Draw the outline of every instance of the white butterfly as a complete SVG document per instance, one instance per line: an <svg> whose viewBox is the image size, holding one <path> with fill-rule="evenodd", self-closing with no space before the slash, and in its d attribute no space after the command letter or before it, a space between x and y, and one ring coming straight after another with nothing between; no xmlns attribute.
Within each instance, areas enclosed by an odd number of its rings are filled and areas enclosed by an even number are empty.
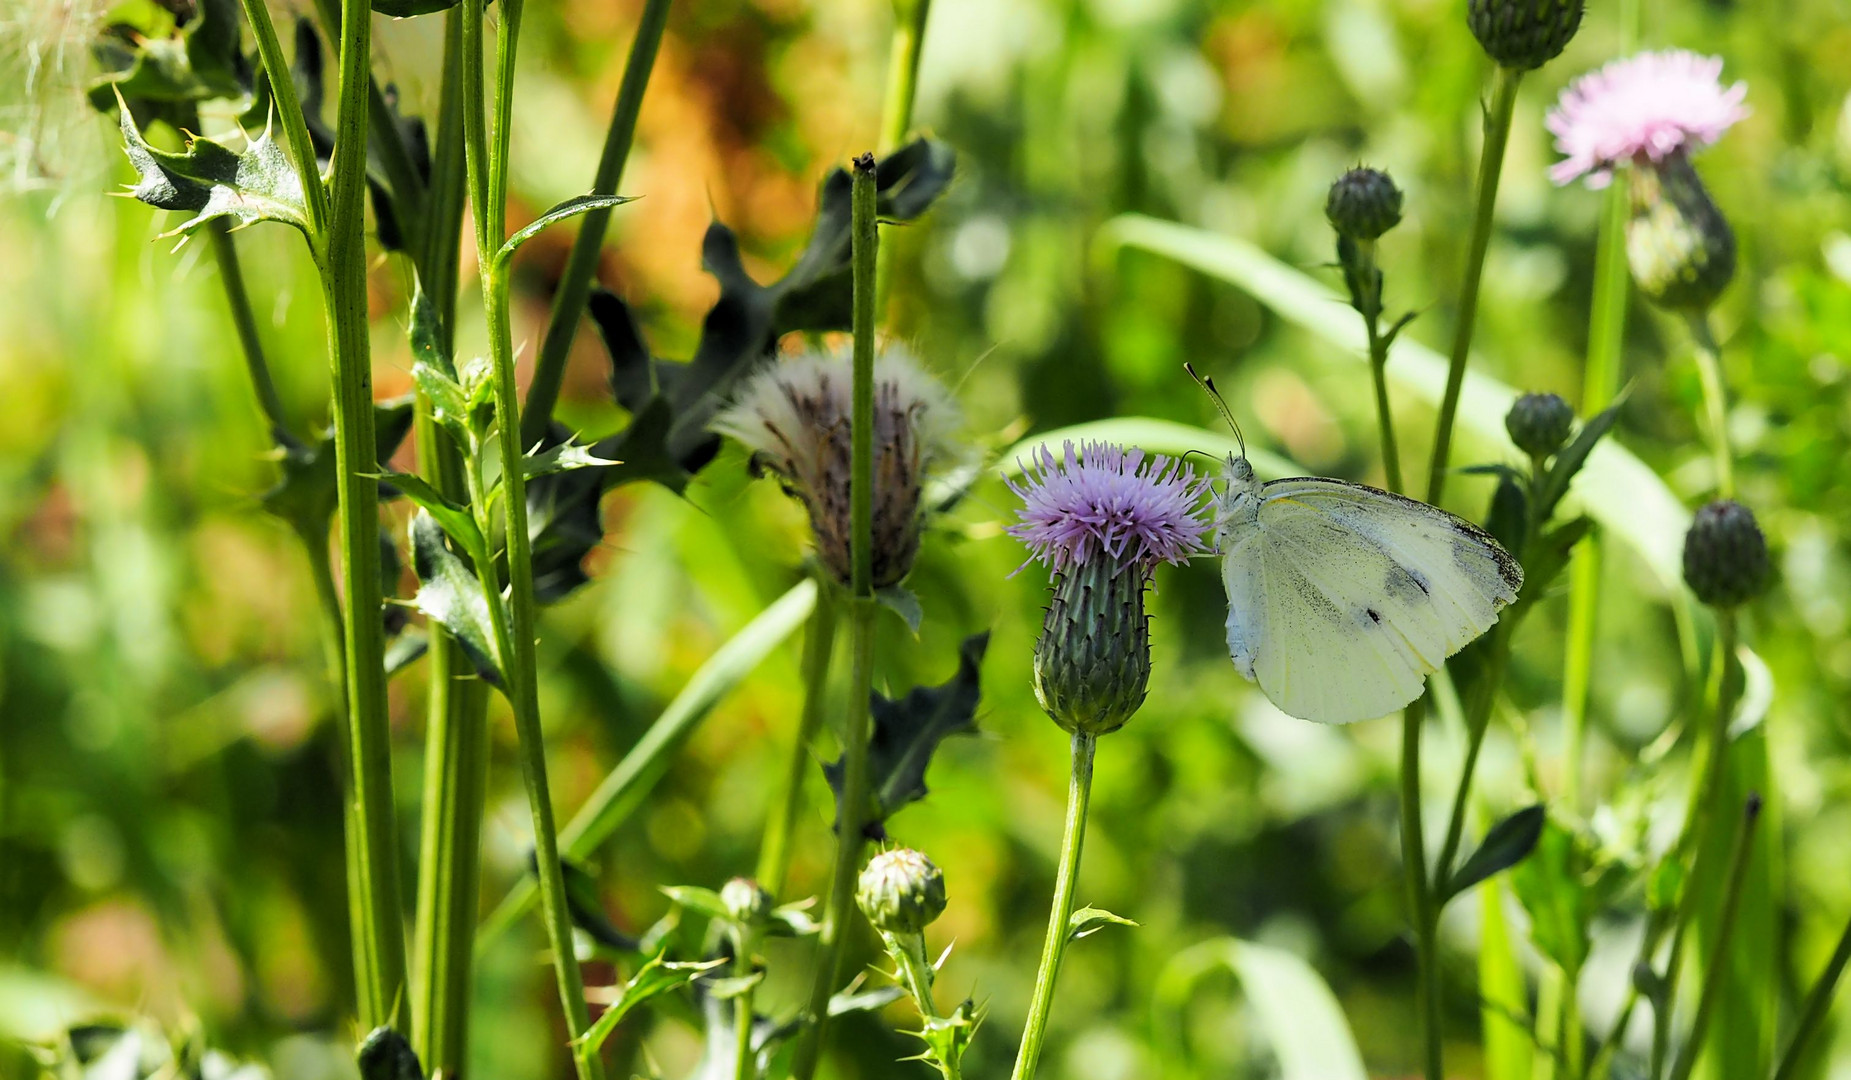
<svg viewBox="0 0 1851 1080"><path fill-rule="evenodd" d="M1422 693L1425 677L1493 625L1501 608L1515 600L1524 577L1521 566L1495 539L1474 524L1428 504L1363 485L1310 477L1258 482L1243 452L1228 456L1216 508L1215 538L1230 606L1226 627L1229 649L1237 669L1289 715L1326 723L1345 723L1378 717L1402 709Z"/></svg>

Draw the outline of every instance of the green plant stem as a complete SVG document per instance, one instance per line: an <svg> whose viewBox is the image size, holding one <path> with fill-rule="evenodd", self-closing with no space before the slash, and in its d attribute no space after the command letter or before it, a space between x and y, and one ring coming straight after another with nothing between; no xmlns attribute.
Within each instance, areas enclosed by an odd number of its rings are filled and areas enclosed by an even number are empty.
<svg viewBox="0 0 1851 1080"><path fill-rule="evenodd" d="M872 586L873 453L873 382L878 238L875 165L872 154L864 154L853 161L851 197L852 214L853 350L850 499L851 523L850 639L851 681L843 733L845 762L843 788L837 803L836 853L827 907L808 1003L809 1024L799 1037L791 1074L794 1080L810 1080L819 1062L828 1020L828 1003L839 980L844 940L854 913L853 890L864 841L864 820L869 807L868 749L877 605Z"/></svg>
<svg viewBox="0 0 1851 1080"><path fill-rule="evenodd" d="M1508 667L1511 627L1508 615L1493 628L1484 670L1475 684L1465 712L1468 740L1459 779L1451 805L1446 834L1433 870L1432 894L1440 907L1446 902L1446 887L1462 842L1465 819L1476 768L1497 695Z"/></svg>
<svg viewBox="0 0 1851 1080"><path fill-rule="evenodd" d="M521 440L520 408L514 366L508 279L494 256L505 235L506 164L511 124L511 105L523 0L501 0L492 152L483 81L483 10L477 0L462 0L465 162L473 199L478 253L493 369L493 392L501 458L508 591L505 618L501 609L501 589L492 566L477 567L494 619L507 693L513 707L523 779L533 820L536 870L543 914L568 1036L575 1046L589 1027L588 1010L573 940L545 762L544 737L540 719L535 638L535 601ZM601 1080L604 1070L598 1053L573 1053L580 1080ZM487 509L479 491L476 506Z"/></svg>
<svg viewBox="0 0 1851 1080"><path fill-rule="evenodd" d="M1707 756L1698 786L1693 791L1682 830L1670 857L1677 859L1690 858L1692 862L1701 857L1714 817L1714 804L1721 795L1727 773L1728 730L1734 714L1735 680L1730 676L1736 650L1737 618L1735 611L1724 609L1716 612L1717 629L1714 686L1715 709L1707 740ZM1649 1076L1654 1080L1661 1076L1669 1054L1670 1031L1685 945L1695 917L1698 893L1696 866L1685 876L1671 928L1671 944L1662 976L1665 1001L1655 1013Z"/></svg>
<svg viewBox="0 0 1851 1080"><path fill-rule="evenodd" d="M252 386L262 411L269 424L272 440L280 445L289 445L295 441L289 431L285 411L264 355L256 321L238 259L235 242L224 220L215 220L207 229L234 325L239 338Z"/></svg>
<svg viewBox="0 0 1851 1080"><path fill-rule="evenodd" d="M1683 1048L1671 1073L1671 1080L1688 1080L1697 1059L1701 1054L1707 1031L1730 959L1728 948L1734 929L1754 841L1760 806L1760 796L1751 794L1739 821L1732 847L1714 948L1707 964L1695 1014Z"/></svg>
<svg viewBox="0 0 1851 1080"><path fill-rule="evenodd" d="M1444 1080L1442 1037L1440 1021L1437 943L1437 918L1427 880L1421 804L1421 741L1428 700L1424 695L1404 709L1400 786L1401 834L1406 892L1416 941L1418 996L1421 1010L1425 1076L1429 1080Z"/></svg>
<svg viewBox="0 0 1851 1080"><path fill-rule="evenodd" d="M1848 923L1826 967L1808 993L1789 1044L1780 1061L1773 1080L1798 1080L1807 1061L1810 1044L1822 1028L1830 1011L1837 985L1851 957L1851 923Z"/></svg>
<svg viewBox="0 0 1851 1080"><path fill-rule="evenodd" d="M753 1005L755 987L749 986L734 999L735 1018L735 1080L754 1080L757 1074L755 1056L752 1049ZM743 979L753 974L754 968L753 959L754 943L749 938L738 942L733 971L735 977Z"/></svg>
<svg viewBox="0 0 1851 1080"><path fill-rule="evenodd" d="M369 69L366 86L370 133L369 146L380 165L396 219L407 250L417 251L424 241L425 186L414 165L393 111ZM343 14L336 0L316 0L316 7L326 30L332 36L339 36L343 23Z"/></svg>
<svg viewBox="0 0 1851 1080"><path fill-rule="evenodd" d="M242 0L242 5L251 29L265 73L280 73L280 77L270 79L273 101L291 163L303 188L310 246L320 264L330 210L328 189L322 185L316 155L295 87L288 58L284 54L264 0ZM347 98L343 87L343 113ZM363 140L365 123L363 117L361 123ZM367 31L363 28L358 32L364 36ZM346 70L343 52L343 75Z"/></svg>
<svg viewBox="0 0 1851 1080"><path fill-rule="evenodd" d="M1475 213L1459 301L1447 380L1439 410L1427 489L1427 502L1440 504L1449 470L1451 439L1474 331L1484 263L1492 231L1497 192L1522 72L1499 66L1495 72L1491 102L1485 120L1483 145L1478 176Z"/></svg>
<svg viewBox="0 0 1851 1080"><path fill-rule="evenodd" d="M882 933L888 953L895 961L901 982L912 996L928 1030L945 1019L938 1011L933 992L934 970L926 954L923 934L893 935ZM941 1060L935 1055L930 1059L945 1080L961 1080L961 1059Z"/></svg>
<svg viewBox="0 0 1851 1080"><path fill-rule="evenodd" d="M1386 486L1391 492L1402 493L1403 487L1398 447L1386 382L1387 343L1381 340L1375 319L1365 319L1367 330L1381 448Z"/></svg>
<svg viewBox="0 0 1851 1080"><path fill-rule="evenodd" d="M919 68L931 0L893 0L895 21L890 48L886 89L877 151L883 155L889 154L903 143L911 127ZM887 245L878 255L877 286L880 308L884 311L897 251L896 245Z"/></svg>
<svg viewBox="0 0 1851 1080"><path fill-rule="evenodd" d="M1089 803L1097 736L1075 732L1071 738L1071 761L1067 808L1054 895L1050 910L1049 921L1030 1006L1011 1080L1029 1080L1035 1075L1043 1045L1060 966L1068 938Z"/></svg>
<svg viewBox="0 0 1851 1080"><path fill-rule="evenodd" d="M1728 408L1726 382L1722 373L1720 351L1715 341L1707 312L1690 315L1689 323L1695 346L1695 358L1701 381L1719 497L1732 499L1735 492L1733 462L1727 427L1727 412Z"/></svg>
<svg viewBox="0 0 1851 1080"><path fill-rule="evenodd" d="M757 872L757 880L773 897L782 898L787 882L790 858L790 845L803 795L804 781L813 768L811 748L820 729L827 702L827 682L836 634L836 615L831 583L823 573L816 574L818 593L816 605L808 622L802 664L804 696L800 721L781 790L778 808L767 821Z"/></svg>
<svg viewBox="0 0 1851 1080"><path fill-rule="evenodd" d="M489 695L460 646L434 619L429 624L426 760L412 967L412 1044L429 1075L458 1076L466 1066L474 946L480 891L480 831L486 798L489 743L486 709ZM420 246L412 250L418 283L437 314L437 348L446 357L453 353L462 218L467 190L462 123L462 15L454 8L446 14L442 74L430 187L425 196ZM419 395L415 432L420 473L446 496L461 504L469 500L461 454L432 416L429 398Z"/></svg>
<svg viewBox="0 0 1851 1080"><path fill-rule="evenodd" d="M611 214L611 207L586 211L559 281L525 403L523 441L529 448L544 437L554 411L576 329L588 297ZM647 0L637 27L590 194L604 197L615 196L632 146L637 120L667 20L672 0Z"/></svg>

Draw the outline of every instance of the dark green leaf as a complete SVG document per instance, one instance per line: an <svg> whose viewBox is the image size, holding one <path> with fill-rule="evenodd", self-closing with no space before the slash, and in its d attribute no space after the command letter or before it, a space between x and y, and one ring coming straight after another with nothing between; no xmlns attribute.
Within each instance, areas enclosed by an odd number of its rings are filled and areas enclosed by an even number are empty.
<svg viewBox="0 0 1851 1080"><path fill-rule="evenodd" d="M357 1058L361 1080L423 1080L423 1070L416 1054L405 1037L390 1027L381 1026L374 1029L359 1047Z"/></svg>
<svg viewBox="0 0 1851 1080"><path fill-rule="evenodd" d="M1540 520L1547 521L1551 519L1558 504L1567 491L1574 476L1580 471L1594 447L1616 422L1623 402L1618 402L1586 422L1572 441L1557 454L1542 485L1538 500Z"/></svg>
<svg viewBox="0 0 1851 1080"><path fill-rule="evenodd" d="M1073 912L1068 920L1068 943L1073 942L1089 936L1111 925L1116 925L1135 928L1141 925L1133 920L1119 916L1107 910L1088 906Z"/></svg>
<svg viewBox="0 0 1851 1080"><path fill-rule="evenodd" d="M1611 881L1595 873L1591 850L1580 837L1552 819L1546 821L1530 855L1513 869L1508 881L1531 920L1531 941L1542 954L1566 970L1578 970L1588 955L1591 920L1611 896Z"/></svg>
<svg viewBox="0 0 1851 1080"><path fill-rule="evenodd" d="M446 628L461 646L483 678L496 686L502 685L491 613L475 574L446 546L444 530L428 512L421 509L414 517L410 528L414 568L422 585L412 602L419 611Z"/></svg>
<svg viewBox="0 0 1851 1080"><path fill-rule="evenodd" d="M975 714L979 701L979 667L989 640L988 631L967 638L961 645L958 670L948 682L934 687L917 687L899 700L890 700L876 692L871 699L874 732L869 745L870 797L865 828L871 836L885 835L881 826L896 810L927 795L925 776L932 754L945 737L976 732ZM845 768L843 759L824 767L828 781L840 800Z"/></svg>
<svg viewBox="0 0 1851 1080"><path fill-rule="evenodd" d="M166 34L151 26L120 23L109 26L94 44L91 52L106 73L91 84L89 95L93 107L105 112L117 105L118 95L143 123L159 120L181 127L196 116L199 103L220 99L242 101L252 90L252 68L239 49L240 15L237 0L200 0L187 21Z"/></svg>
<svg viewBox="0 0 1851 1080"><path fill-rule="evenodd" d="M607 1040L626 1016L636 1008L657 997L686 985L706 972L727 962L723 959L696 963L667 962L663 954L658 954L645 963L623 987L616 999L610 1003L598 1020L573 1046L574 1053L582 1058L599 1053Z"/></svg>
<svg viewBox="0 0 1851 1080"><path fill-rule="evenodd" d="M899 616L914 634L918 633L923 617L922 609L917 595L903 585L897 583L876 590L875 595L879 603Z"/></svg>
<svg viewBox="0 0 1851 1080"><path fill-rule="evenodd" d="M1525 578L1517 607L1526 608L1547 596L1566 568L1575 545L1590 532L1593 524L1591 519L1584 516L1576 518L1552 529L1537 539L1525 556Z"/></svg>
<svg viewBox="0 0 1851 1080"><path fill-rule="evenodd" d="M281 221L307 233L307 219L302 186L284 152L267 130L250 139L240 152L212 140L193 136L184 152L174 153L157 149L144 140L130 109L122 108L120 122L125 152L139 175L131 194L138 200L158 208L192 215L164 235L190 233L210 221L223 217L239 228L264 220Z"/></svg>
<svg viewBox="0 0 1851 1080"><path fill-rule="evenodd" d="M634 200L630 197L585 195L569 198L554 206L508 238L494 256L494 269L499 272L504 269L515 252L528 241L551 225L592 210L612 208Z"/></svg>
<svg viewBox="0 0 1851 1080"><path fill-rule="evenodd" d="M1501 473L1485 524L1486 530L1507 550L1523 558L1523 542L1526 534L1528 514L1527 496L1521 482Z"/></svg>
<svg viewBox="0 0 1851 1080"><path fill-rule="evenodd" d="M336 450L331 432L324 432L308 447L283 438L278 447L281 474L278 483L260 497L265 508L297 529L302 535L319 543L325 536L337 504ZM395 399L374 404L376 456L380 464L390 459L410 428L413 416L410 399Z"/></svg>
<svg viewBox="0 0 1851 1080"><path fill-rule="evenodd" d="M385 658L385 669L388 677L395 675L423 656L428 650L429 642L426 634L415 627L406 627L389 642Z"/></svg>
<svg viewBox="0 0 1851 1080"><path fill-rule="evenodd" d="M596 879L588 871L569 860L561 859L561 865L568 911L573 924L601 945L619 952L636 952L639 944L635 938L619 930L608 918L605 912Z"/></svg>
<svg viewBox="0 0 1851 1080"><path fill-rule="evenodd" d="M1516 865L1531 854L1536 846L1546 823L1546 809L1539 804L1520 810L1494 825L1487 833L1482 844L1453 874L1446 887L1441 903L1457 896L1473 886L1504 870Z"/></svg>
<svg viewBox="0 0 1851 1080"><path fill-rule="evenodd" d="M623 462L598 456L596 447L569 442L561 442L523 457L523 471L529 479L587 468L607 468Z"/></svg>
<svg viewBox="0 0 1851 1080"><path fill-rule="evenodd" d="M381 476L414 502L431 517L470 560L480 565L490 562L487 542L480 530L470 509L450 501L423 479L415 475L392 473Z"/></svg>

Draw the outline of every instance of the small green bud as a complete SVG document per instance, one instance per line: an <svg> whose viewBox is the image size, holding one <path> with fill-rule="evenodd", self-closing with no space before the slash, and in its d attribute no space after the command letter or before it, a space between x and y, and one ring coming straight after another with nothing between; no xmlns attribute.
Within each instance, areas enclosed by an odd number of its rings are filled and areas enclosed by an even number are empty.
<svg viewBox="0 0 1851 1080"><path fill-rule="evenodd" d="M925 855L915 850L900 848L878 854L870 861L859 877L856 899L859 907L872 924L883 933L896 935L920 933L943 913L947 903L947 895L942 871Z"/></svg>
<svg viewBox="0 0 1851 1080"><path fill-rule="evenodd" d="M1150 673L1148 629L1144 598L1148 578L1142 567L1117 565L1113 559L1101 557L1073 566L1056 577L1034 658L1035 695L1046 713L1065 730L1078 734L1101 735L1121 728L1144 702Z"/></svg>
<svg viewBox="0 0 1851 1080"><path fill-rule="evenodd" d="M1385 172L1363 166L1349 170L1332 183L1327 196L1326 216L1334 230L1343 238L1354 241L1374 241L1401 221L1403 195Z"/></svg>
<svg viewBox="0 0 1851 1080"><path fill-rule="evenodd" d="M1473 33L1489 56L1502 67L1516 71L1531 71L1559 55L1578 30L1583 14L1584 0L1469 0L1467 21Z"/></svg>
<svg viewBox="0 0 1851 1080"><path fill-rule="evenodd" d="M1732 608L1756 597L1766 588L1772 571L1766 541L1751 511L1732 500L1716 500L1698 510L1684 541L1683 564L1685 581L1700 601L1715 608Z"/></svg>
<svg viewBox="0 0 1851 1080"><path fill-rule="evenodd" d="M1527 393L1515 400L1505 419L1505 426L1513 443L1522 451L1534 457L1543 457L1556 453L1565 445L1572 430L1575 417L1573 410L1563 398L1551 393Z"/></svg>
<svg viewBox="0 0 1851 1080"><path fill-rule="evenodd" d="M736 923L750 927L762 925L768 918L774 906L773 899L756 881L744 878L733 878L724 885L720 894L721 900Z"/></svg>
<svg viewBox="0 0 1851 1080"><path fill-rule="evenodd" d="M1730 226L1708 194L1687 156L1679 151L1657 162L1635 162L1630 171L1632 212L1627 228L1627 253L1633 277L1646 298L1670 310L1707 311L1731 281L1736 267L1736 245Z"/></svg>

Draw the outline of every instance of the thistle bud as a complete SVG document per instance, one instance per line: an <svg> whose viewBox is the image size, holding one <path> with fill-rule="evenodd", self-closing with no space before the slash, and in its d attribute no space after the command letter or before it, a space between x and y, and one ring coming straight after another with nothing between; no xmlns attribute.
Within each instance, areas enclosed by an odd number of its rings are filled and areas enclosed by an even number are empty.
<svg viewBox="0 0 1851 1080"><path fill-rule="evenodd" d="M856 901L863 913L876 928L887 935L919 934L943 913L947 903L947 895L942 871L925 855L915 850L901 848L878 854L870 861L859 877Z"/></svg>
<svg viewBox="0 0 1851 1080"><path fill-rule="evenodd" d="M1526 393L1515 400L1505 419L1505 425L1512 442L1525 453L1533 457L1544 457L1556 453L1566 444L1575 420L1573 409L1558 395L1547 393Z"/></svg>
<svg viewBox="0 0 1851 1080"><path fill-rule="evenodd" d="M1326 216L1334 230L1343 238L1353 241L1374 241L1401 221L1403 195L1386 173L1372 168L1358 167L1343 174L1330 186L1326 203Z"/></svg>
<svg viewBox="0 0 1851 1080"><path fill-rule="evenodd" d="M1531 71L1559 55L1578 30L1583 14L1584 0L1469 0L1467 21L1474 35L1489 56L1502 67L1516 71Z"/></svg>
<svg viewBox="0 0 1851 1080"><path fill-rule="evenodd" d="M754 466L774 474L807 509L820 563L842 584L850 584L853 568L850 482L852 475L852 360L847 353L809 355L767 367L739 390L734 405L716 418L714 428L739 440L753 452ZM955 408L945 390L901 351L889 349L877 359L874 374L872 553L871 576L875 589L895 584L907 577L918 550L923 523L920 497L929 471L953 457L951 434L958 422Z"/></svg>
<svg viewBox="0 0 1851 1080"><path fill-rule="evenodd" d="M1685 581L1700 601L1714 608L1732 608L1756 597L1765 589L1772 572L1766 541L1751 511L1732 500L1716 500L1699 509L1685 538L1683 565Z"/></svg>
<svg viewBox="0 0 1851 1080"><path fill-rule="evenodd" d="M1062 728L1075 734L1101 735L1117 730L1137 711L1145 698L1150 672L1148 628L1144 602L1147 578L1139 568L1120 569L1102 560L1057 575L1034 656L1034 690L1043 710Z"/></svg>
<svg viewBox="0 0 1851 1080"><path fill-rule="evenodd" d="M1686 154L1673 154L1655 162L1638 163L1630 170L1632 214L1627 227L1627 253L1633 276L1642 293L1657 304L1672 310L1703 311L1710 307L1732 279L1736 264L1735 240L1729 224L1709 196Z"/></svg>
<svg viewBox="0 0 1851 1080"><path fill-rule="evenodd" d="M733 878L724 885L719 896L734 922L749 927L761 926L770 915L774 905L772 896L755 881L744 878Z"/></svg>

